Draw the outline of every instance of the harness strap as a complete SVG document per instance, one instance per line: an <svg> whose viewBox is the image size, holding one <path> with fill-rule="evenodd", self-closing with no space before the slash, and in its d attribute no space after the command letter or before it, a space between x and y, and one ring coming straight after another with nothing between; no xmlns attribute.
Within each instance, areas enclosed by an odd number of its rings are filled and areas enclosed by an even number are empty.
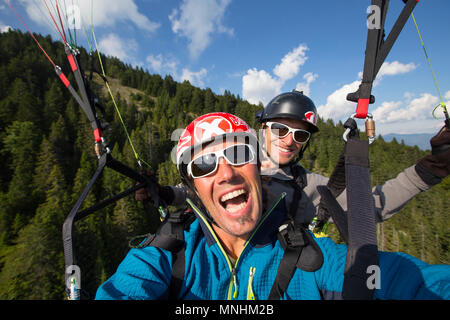
<svg viewBox="0 0 450 320"><path fill-rule="evenodd" d="M380 18L373 21L380 23L376 26L370 26L368 29L366 45L365 58L362 81L357 91L347 95L347 100L357 102L355 117L363 119L367 117L369 104L375 103L375 98L371 94L373 82L378 72L390 51L418 1L419 0L402 0L405 4L402 10L390 32L386 40L384 40L385 32L384 26L388 8L389 0L372 0L371 5L380 9Z"/></svg>
<svg viewBox="0 0 450 320"><path fill-rule="evenodd" d="M346 170L345 161L346 149L344 148L326 186L318 186L317 189L321 196L321 198L318 209L318 219L317 228L322 228L331 216L339 231L342 239L348 239L347 218L341 207L337 202L336 199L346 188ZM354 136L357 131L357 125L355 119L349 118L344 124L344 128L350 129L349 136L350 137Z"/></svg>
<svg viewBox="0 0 450 320"><path fill-rule="evenodd" d="M347 218L346 214L335 198L330 190L327 186L318 186L317 189L321 197L321 202L327 209L326 213L331 215L332 219L338 230L342 239L348 244L348 227Z"/></svg>
<svg viewBox="0 0 450 320"><path fill-rule="evenodd" d="M378 255L374 201L372 196L369 169L368 146L368 141L359 140L359 136L356 138L349 139L346 145L346 171L347 191L348 213L348 248L344 273L343 299L371 299L373 295L374 289L369 289L367 285L367 271L369 266L378 264Z"/></svg>
<svg viewBox="0 0 450 320"><path fill-rule="evenodd" d="M305 186L306 186L306 182L305 171L303 167L295 165L291 165L290 168L294 179L288 181L294 189L293 199L291 204L289 208L288 215L290 219L294 219L298 206L299 201L301 200L302 192Z"/></svg>
<svg viewBox="0 0 450 320"><path fill-rule="evenodd" d="M299 258L304 247L291 248L289 247L285 249L284 254L281 260L274 283L269 294L268 300L281 300L293 276L296 269L296 265Z"/></svg>
<svg viewBox="0 0 450 320"><path fill-rule="evenodd" d="M323 262L323 255L320 248L311 235L303 226L296 224L293 220L289 219L279 227L278 239L284 250L283 256L278 267L276 277L268 297L269 300L281 300L297 268L310 272L314 272L322 266Z"/></svg>

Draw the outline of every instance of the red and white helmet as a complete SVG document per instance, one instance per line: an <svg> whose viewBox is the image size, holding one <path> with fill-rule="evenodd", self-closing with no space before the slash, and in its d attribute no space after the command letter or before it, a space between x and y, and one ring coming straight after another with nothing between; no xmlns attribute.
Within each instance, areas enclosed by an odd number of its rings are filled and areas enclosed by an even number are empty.
<svg viewBox="0 0 450 320"><path fill-rule="evenodd" d="M183 179L186 175L185 167L192 158L195 147L201 148L204 143L215 141L218 139L223 139L226 137L227 141L231 137L242 137L257 150L257 139L254 130L243 120L238 117L228 113L220 112L215 112L200 116L191 122L185 129L181 135L177 146L176 155L176 159L177 167Z"/></svg>

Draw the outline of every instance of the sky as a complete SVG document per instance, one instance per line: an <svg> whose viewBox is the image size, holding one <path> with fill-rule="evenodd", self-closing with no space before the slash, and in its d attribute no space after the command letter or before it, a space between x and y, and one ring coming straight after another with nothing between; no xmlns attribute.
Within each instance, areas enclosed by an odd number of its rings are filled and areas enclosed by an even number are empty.
<svg viewBox="0 0 450 320"><path fill-rule="evenodd" d="M252 103L265 105L277 94L295 89L301 90L315 102L320 118L343 122L356 111L356 103L346 101L346 94L356 91L361 81L366 43L369 0L348 0L344 1L322 0L121 0L59 0L60 7L71 16L81 17L75 21L78 45L89 48L85 31L92 19L99 50L105 54L117 57L126 63L163 76L170 75L178 82L188 80L192 85L221 94L226 90ZM450 106L450 18L450 0L421 0L413 11L438 83L437 89L413 21L409 19L377 75L372 92L376 101L368 109L375 119L377 134L434 133L443 125L443 121L433 118L432 110L441 102L439 91L445 104ZM50 18L45 3L52 9L53 0L10 0L10 2L33 32L52 36L56 40L61 40ZM6 32L9 28L27 31L5 1L0 1L0 32ZM387 35L404 6L401 0L390 0L385 29ZM442 112L438 109L434 115L442 118Z"/></svg>

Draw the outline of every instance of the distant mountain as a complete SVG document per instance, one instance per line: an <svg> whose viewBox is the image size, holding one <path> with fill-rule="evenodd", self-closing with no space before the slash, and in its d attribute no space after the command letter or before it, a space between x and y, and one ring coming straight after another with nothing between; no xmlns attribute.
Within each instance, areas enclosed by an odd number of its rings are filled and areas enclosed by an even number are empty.
<svg viewBox="0 0 450 320"><path fill-rule="evenodd" d="M428 133L412 134L400 134L392 133L390 134L382 135L383 139L387 142L388 142L392 141L394 137L400 144L403 139L405 145L411 146L415 146L416 145L422 150L430 150L430 144L429 142L431 138L432 138L434 134Z"/></svg>

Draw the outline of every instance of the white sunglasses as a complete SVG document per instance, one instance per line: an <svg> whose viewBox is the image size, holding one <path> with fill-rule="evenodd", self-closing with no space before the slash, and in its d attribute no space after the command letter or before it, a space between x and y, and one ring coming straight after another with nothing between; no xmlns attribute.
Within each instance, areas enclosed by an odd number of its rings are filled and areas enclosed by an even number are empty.
<svg viewBox="0 0 450 320"><path fill-rule="evenodd" d="M238 166L243 165L254 161L256 157L254 148L250 145L246 144L237 144L214 152L200 155L189 162L187 166L187 173L193 178L201 178L213 174L217 170L220 158L223 157L229 165Z"/></svg>
<svg viewBox="0 0 450 320"><path fill-rule="evenodd" d="M303 129L293 128L290 127L284 124L276 122L266 122L266 124L270 129L272 134L273 134L279 138L283 138L287 136L288 134L292 132L293 134L293 140L299 143L305 144L310 138L311 134L309 131Z"/></svg>

